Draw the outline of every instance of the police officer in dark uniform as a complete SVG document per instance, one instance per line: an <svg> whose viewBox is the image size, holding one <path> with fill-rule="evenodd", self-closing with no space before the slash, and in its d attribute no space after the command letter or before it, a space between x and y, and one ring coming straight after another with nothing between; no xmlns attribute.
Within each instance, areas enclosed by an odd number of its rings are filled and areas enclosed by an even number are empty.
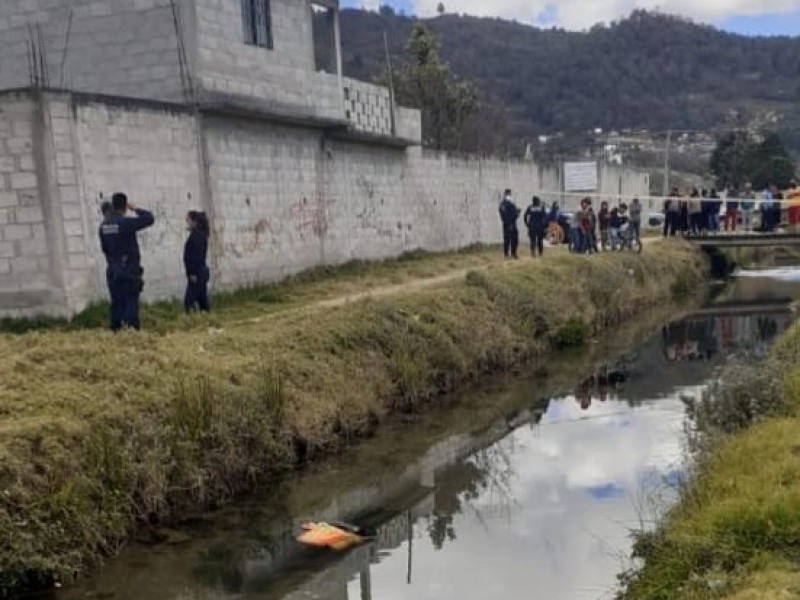
<svg viewBox="0 0 800 600"><path fill-rule="evenodd" d="M517 227L517 222L521 212L513 201L511 189L507 189L500 204L498 209L503 229L503 244L504 254L506 258L518 259L517 250L519 242L519 235Z"/></svg>
<svg viewBox="0 0 800 600"><path fill-rule="evenodd" d="M101 226L109 222L113 214L113 210L111 202L105 201L101 204L101 208L100 208L103 220ZM111 270L110 265L108 262L108 258L106 255L106 281L108 290L110 296L111 292Z"/></svg>
<svg viewBox="0 0 800 600"><path fill-rule="evenodd" d="M539 197L533 196L531 204L524 213L524 222L528 230L530 244L531 256L535 257L538 251L538 256L543 256L544 240L547 224L547 210Z"/></svg>
<svg viewBox="0 0 800 600"><path fill-rule="evenodd" d="M136 208L130 204L125 194L117 193L112 196L112 215L101 224L99 235L102 249L108 261L108 278L111 300L110 321L111 329L116 332L124 326L139 330L139 299L143 286L143 274L137 237L137 232L154 225L154 215L148 211ZM127 216L132 211L136 216Z"/></svg>

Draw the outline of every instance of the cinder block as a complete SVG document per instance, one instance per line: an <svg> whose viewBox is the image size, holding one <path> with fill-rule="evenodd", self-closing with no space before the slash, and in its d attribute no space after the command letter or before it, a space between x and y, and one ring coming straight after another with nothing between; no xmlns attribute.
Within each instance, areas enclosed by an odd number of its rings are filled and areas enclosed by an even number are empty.
<svg viewBox="0 0 800 600"><path fill-rule="evenodd" d="M71 236L67 238L67 248L68 252L73 253L85 253L85 240L83 236Z"/></svg>
<svg viewBox="0 0 800 600"><path fill-rule="evenodd" d="M61 210L62 214L62 218L65 220L80 220L82 217L82 208L79 204L75 203L69 203L67 204L62 204Z"/></svg>
<svg viewBox="0 0 800 600"><path fill-rule="evenodd" d="M80 197L79 190L77 186L59 186L59 194L62 204L71 204L80 202Z"/></svg>
<svg viewBox="0 0 800 600"><path fill-rule="evenodd" d="M11 188L14 190L20 190L30 188L36 188L38 183L36 175L33 173L26 173L19 172L11 174Z"/></svg>
<svg viewBox="0 0 800 600"><path fill-rule="evenodd" d="M56 150L61 152L66 151L71 152L73 149L73 141L71 135L54 135L53 140Z"/></svg>
<svg viewBox="0 0 800 600"><path fill-rule="evenodd" d="M0 173L12 173L17 170L15 158L12 156L0 156Z"/></svg>
<svg viewBox="0 0 800 600"><path fill-rule="evenodd" d="M69 119L61 118L52 118L51 123L52 133L59 135L72 135L71 122Z"/></svg>
<svg viewBox="0 0 800 600"><path fill-rule="evenodd" d="M17 241L31 239L33 234L31 226L26 224L7 224L2 229L2 238L7 241Z"/></svg>
<svg viewBox="0 0 800 600"><path fill-rule="evenodd" d="M28 256L18 256L10 259L12 273L20 273L20 274L37 272L40 270L38 261L36 257Z"/></svg>
<svg viewBox="0 0 800 600"><path fill-rule="evenodd" d="M0 208L5 208L16 207L18 203L18 198L16 192L0 191Z"/></svg>
<svg viewBox="0 0 800 600"><path fill-rule="evenodd" d="M38 189L23 189L18 191L17 193L19 201L17 205L24 207L35 206L39 206L39 194Z"/></svg>
<svg viewBox="0 0 800 600"><path fill-rule="evenodd" d="M77 184L77 178L75 170L71 168L57 168L57 176L58 184L66 186L75 185Z"/></svg>
<svg viewBox="0 0 800 600"><path fill-rule="evenodd" d="M71 112L68 104L61 102L53 102L49 104L49 108L50 114L52 118L71 118Z"/></svg>
<svg viewBox="0 0 800 600"><path fill-rule="evenodd" d="M82 236L84 233L83 226L83 222L79 220L73 220L71 221L64 221L64 231L67 236Z"/></svg>
<svg viewBox="0 0 800 600"><path fill-rule="evenodd" d="M33 126L31 121L27 120L20 119L16 119L13 124L13 132L15 137L30 139L33 133Z"/></svg>
<svg viewBox="0 0 800 600"><path fill-rule="evenodd" d="M9 241L0 242L0 258L12 258L16 256L16 251L14 243Z"/></svg>
<svg viewBox="0 0 800 600"><path fill-rule="evenodd" d="M19 256L26 257L39 257L48 255L48 244L46 239L32 239L30 240L25 240L18 242L19 248Z"/></svg>
<svg viewBox="0 0 800 600"><path fill-rule="evenodd" d="M71 152L57 152L56 160L58 167L63 168L74 168L75 164L74 154Z"/></svg>
<svg viewBox="0 0 800 600"><path fill-rule="evenodd" d="M44 217L42 209L39 207L27 207L23 208L17 208L14 212L14 221L18 224L40 223L44 221Z"/></svg>
<svg viewBox="0 0 800 600"><path fill-rule="evenodd" d="M85 269L88 265L88 261L86 255L83 253L70 253L68 256L68 263L70 268L75 269Z"/></svg>
<svg viewBox="0 0 800 600"><path fill-rule="evenodd" d="M15 155L20 155L31 154L33 145L31 137L15 137L6 139L6 142L9 152Z"/></svg>
<svg viewBox="0 0 800 600"><path fill-rule="evenodd" d="M11 263L9 258L0 258L0 274L7 274L11 272Z"/></svg>
<svg viewBox="0 0 800 600"><path fill-rule="evenodd" d="M35 171L35 162L32 156L28 155L18 157L18 170L24 172L31 172Z"/></svg>

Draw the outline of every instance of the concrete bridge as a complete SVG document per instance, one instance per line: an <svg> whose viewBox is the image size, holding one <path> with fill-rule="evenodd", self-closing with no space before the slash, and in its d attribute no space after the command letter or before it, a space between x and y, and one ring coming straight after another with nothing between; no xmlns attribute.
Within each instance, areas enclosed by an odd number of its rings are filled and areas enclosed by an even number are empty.
<svg viewBox="0 0 800 600"><path fill-rule="evenodd" d="M779 299L764 301L763 300L746 302L725 302L714 304L697 310L692 313L690 318L694 318L708 316L746 316L772 314L788 314L794 311L792 298L788 297Z"/></svg>
<svg viewBox="0 0 800 600"><path fill-rule="evenodd" d="M800 246L800 234L775 234L750 233L746 234L721 235L713 236L686 236L686 240L703 248L714 248L718 249L735 248L770 247L791 246Z"/></svg>
<svg viewBox="0 0 800 600"><path fill-rule="evenodd" d="M685 236L685 240L701 248L709 257L712 277L719 278L725 278L732 274L737 267L736 260L730 251L745 248L771 248L778 249L792 247L800 247L800 234L788 233L746 233L742 234L707 236Z"/></svg>

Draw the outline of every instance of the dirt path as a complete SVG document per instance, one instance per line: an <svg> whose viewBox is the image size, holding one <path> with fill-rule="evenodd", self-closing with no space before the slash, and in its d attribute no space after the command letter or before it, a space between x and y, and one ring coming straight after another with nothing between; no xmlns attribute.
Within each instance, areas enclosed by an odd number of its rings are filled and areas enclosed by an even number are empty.
<svg viewBox="0 0 800 600"><path fill-rule="evenodd" d="M358 293L315 302L308 306L320 308L333 308L370 298L384 298L398 294L417 291L443 284L463 278L471 271L480 271L500 267L505 267L504 263L490 265L478 266L471 268L464 268L448 272L438 276L415 279L399 284L379 287Z"/></svg>
<svg viewBox="0 0 800 600"><path fill-rule="evenodd" d="M341 295L311 302L276 312L269 315L264 315L227 325L245 325L249 323L257 323L281 314L312 309L336 308L368 299L379 299L401 294L423 290L465 278L469 272L474 271L480 272L495 269L504 269L522 262L532 265L538 264L542 261L532 261L528 256L523 256L520 261L504 261L500 258L495 262L486 263L450 270L434 276L426 276L408 280L398 284L381 285L359 292ZM568 252L566 246L548 248L545 256L554 253L560 254ZM659 241L655 238L647 238L642 240L646 247Z"/></svg>
<svg viewBox="0 0 800 600"><path fill-rule="evenodd" d="M317 309L335 308L372 298L377 299L410 292L422 290L465 278L470 271L487 271L491 269L503 269L519 262L503 261L499 260L495 262L451 270L435 276L421 277L409 280L399 284L377 286L361 292L342 295L322 300L318 300L269 314L227 324L226 327L247 325L289 313Z"/></svg>
<svg viewBox="0 0 800 600"><path fill-rule="evenodd" d="M471 271L484 271L497 268L505 268L519 263L515 261L499 261L485 265L457 269L432 277L425 277L407 281L401 284L382 286L354 294L345 295L329 299L313 302L307 306L321 308L333 308L370 298L386 298L397 294L417 291L433 287L463 278ZM560 254L567 251L566 246L547 247L547 254L555 252ZM658 238L642 238L643 246L648 246L658 242ZM526 256L522 256L521 260L533 264L539 264Z"/></svg>

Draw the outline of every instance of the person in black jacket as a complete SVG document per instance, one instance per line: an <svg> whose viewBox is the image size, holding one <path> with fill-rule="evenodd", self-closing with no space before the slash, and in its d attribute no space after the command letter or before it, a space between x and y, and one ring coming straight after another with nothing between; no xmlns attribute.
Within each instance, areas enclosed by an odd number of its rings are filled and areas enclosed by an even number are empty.
<svg viewBox="0 0 800 600"><path fill-rule="evenodd" d="M109 223L113 214L113 210L112 203L108 201L104 201L101 205L100 209L102 217L101 227L98 234L102 236L102 225ZM111 268L108 256L106 256L106 278L107 288L109 292L109 297L111 297L112 291L112 275Z"/></svg>
<svg viewBox="0 0 800 600"><path fill-rule="evenodd" d="M547 209L542 203L539 197L534 196L531 204L526 210L524 217L524 222L528 230L530 241L531 256L535 257L538 251L539 256L543 256L544 240L548 218L548 213Z"/></svg>
<svg viewBox="0 0 800 600"><path fill-rule="evenodd" d="M137 237L138 232L153 225L155 219L151 212L136 208L128 202L127 196L122 193L117 193L112 196L112 214L104 220L99 230L100 243L107 260L107 279L111 297L110 324L112 331L117 331L125 326L138 330L140 325L139 320L139 298L144 284L140 253Z"/></svg>
<svg viewBox="0 0 800 600"><path fill-rule="evenodd" d="M191 211L187 215L187 223L190 233L184 248L184 263L187 280L187 286L184 299L184 306L187 314L198 309L203 312L208 312L210 308L208 296L208 285L210 273L206 262L210 229L206 213Z"/></svg>
<svg viewBox="0 0 800 600"><path fill-rule="evenodd" d="M499 214L501 219L503 230L503 244L504 254L506 258L518 259L517 250L519 242L519 235L517 227L517 222L521 212L514 202L512 196L511 190L507 189L499 206Z"/></svg>

